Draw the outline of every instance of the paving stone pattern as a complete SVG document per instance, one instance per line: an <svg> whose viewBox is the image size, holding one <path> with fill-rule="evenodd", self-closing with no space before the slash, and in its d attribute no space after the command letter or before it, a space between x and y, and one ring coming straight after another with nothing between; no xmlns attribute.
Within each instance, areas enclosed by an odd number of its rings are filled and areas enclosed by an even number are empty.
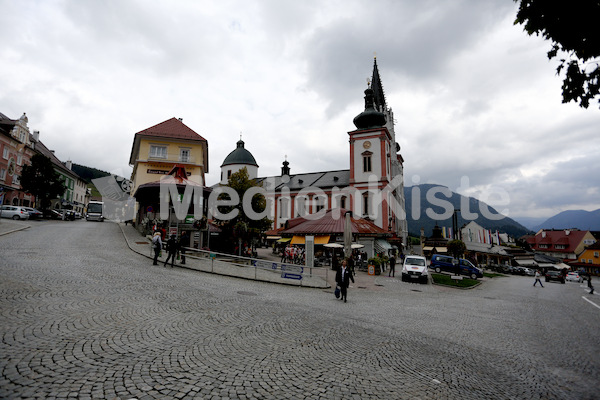
<svg viewBox="0 0 600 400"><path fill-rule="evenodd" d="M494 280L468 291L400 282L400 278L381 278L382 290L349 289L348 304L334 299L333 290L310 289L250 281L182 269L157 266L127 248L120 229L115 223L31 221L31 228L0 237L0 398L159 399L539 399L598 398L600 310L581 300L586 291L578 284L547 284L545 288L532 288L532 278L516 277Z"/></svg>

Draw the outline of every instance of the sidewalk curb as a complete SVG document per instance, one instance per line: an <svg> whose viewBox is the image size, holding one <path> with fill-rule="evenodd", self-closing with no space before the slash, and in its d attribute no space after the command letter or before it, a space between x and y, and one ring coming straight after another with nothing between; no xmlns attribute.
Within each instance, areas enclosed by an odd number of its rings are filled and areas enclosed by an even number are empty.
<svg viewBox="0 0 600 400"><path fill-rule="evenodd" d="M0 232L0 236L8 235L9 234L23 230L27 229L31 227L31 225L27 225L19 228L4 232Z"/></svg>

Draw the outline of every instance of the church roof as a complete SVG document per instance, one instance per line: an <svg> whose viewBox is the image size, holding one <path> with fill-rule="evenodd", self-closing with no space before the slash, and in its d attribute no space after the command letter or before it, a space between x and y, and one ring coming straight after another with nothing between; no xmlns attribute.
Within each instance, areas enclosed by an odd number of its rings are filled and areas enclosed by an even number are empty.
<svg viewBox="0 0 600 400"><path fill-rule="evenodd" d="M228 165L238 164L258 166L255 159L251 153L244 147L244 142L240 139L237 143L236 149L231 152L225 159L221 167Z"/></svg>
<svg viewBox="0 0 600 400"><path fill-rule="evenodd" d="M331 188L335 187L344 188L350 185L350 170L337 170L335 171L328 171L307 173L295 174L288 176L276 176L259 178L258 180L260 183L269 185L268 189L278 191L285 187L292 191L300 190L304 188L312 187L325 188ZM272 183L275 187L270 187Z"/></svg>
<svg viewBox="0 0 600 400"><path fill-rule="evenodd" d="M381 81L378 69L377 61L375 57L374 63L371 86L373 90L374 98L374 102L377 110L381 111L385 111L386 107L385 93L384 92Z"/></svg>

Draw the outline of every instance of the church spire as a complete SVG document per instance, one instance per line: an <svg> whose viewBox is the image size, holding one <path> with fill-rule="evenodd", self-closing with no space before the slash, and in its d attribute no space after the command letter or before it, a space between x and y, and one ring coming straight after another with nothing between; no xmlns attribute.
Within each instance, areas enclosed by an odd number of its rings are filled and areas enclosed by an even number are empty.
<svg viewBox="0 0 600 400"><path fill-rule="evenodd" d="M375 108L379 111L384 112L386 108L386 103L384 91L381 82L378 69L376 57L374 57L374 64L372 78L371 83L371 87L373 91L374 97Z"/></svg>

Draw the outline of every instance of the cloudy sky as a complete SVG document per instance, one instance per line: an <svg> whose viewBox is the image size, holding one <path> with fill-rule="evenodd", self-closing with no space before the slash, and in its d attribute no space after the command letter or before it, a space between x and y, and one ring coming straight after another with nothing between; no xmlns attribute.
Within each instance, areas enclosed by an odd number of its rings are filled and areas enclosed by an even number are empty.
<svg viewBox="0 0 600 400"><path fill-rule="evenodd" d="M397 137L405 163L405 184L437 183L456 191L467 179L470 185L462 192L488 202L512 217L549 217L566 209L600 209L600 144L597 138L600 116L596 102L587 111L574 104L561 104L561 78L555 75L556 64L545 57L551 44L525 34L521 26L513 26L517 5L511 0L386 1L382 0L299 1L99 0L0 0L3 21L0 27L0 112L16 120L26 111L31 130L40 130L40 139L61 158L128 177L132 170L128 164L134 133L176 116L184 123L209 141L209 186L219 181L220 165L241 135L258 162L260 176L277 175L286 155L293 173L349 169L348 132L355 129L351 119L364 109L363 93L376 55L386 97L395 114Z"/></svg>

